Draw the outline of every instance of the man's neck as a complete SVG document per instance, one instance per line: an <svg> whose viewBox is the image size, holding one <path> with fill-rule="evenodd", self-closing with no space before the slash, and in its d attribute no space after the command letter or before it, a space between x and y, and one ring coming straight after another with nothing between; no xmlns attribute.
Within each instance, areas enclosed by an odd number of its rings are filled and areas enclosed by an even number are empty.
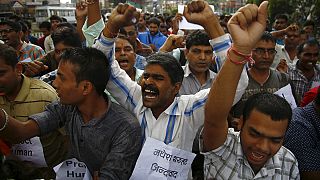
<svg viewBox="0 0 320 180"><path fill-rule="evenodd" d="M153 116L157 119L160 115L162 112L163 112L173 103L174 99L175 98L171 98L171 99L167 101L167 102L164 106L153 108L151 108L151 110L153 114Z"/></svg>
<svg viewBox="0 0 320 180"><path fill-rule="evenodd" d="M105 114L107 110L109 105L102 95L101 96L97 95L91 95L91 97L89 97L86 99L79 105L77 105L78 109L81 113L84 123L88 123L91 120L95 118L100 118Z"/></svg>
<svg viewBox="0 0 320 180"><path fill-rule="evenodd" d="M315 73L314 70L314 68L308 69L307 69L300 65L300 63L298 63L297 66L298 69L302 71L303 75L309 80L312 79Z"/></svg>
<svg viewBox="0 0 320 180"><path fill-rule="evenodd" d="M128 74L132 81L135 81L136 71L135 67L133 67L130 71L126 71L127 75Z"/></svg>
<svg viewBox="0 0 320 180"><path fill-rule="evenodd" d="M193 70L190 68L190 70L196 78L200 83L202 85L206 83L207 79L207 75L209 72L209 70L208 70L204 72L197 72Z"/></svg>
<svg viewBox="0 0 320 180"><path fill-rule="evenodd" d="M260 70L254 68L250 68L252 69L249 69L249 73L253 79L262 85L267 81L270 75L270 69Z"/></svg>
<svg viewBox="0 0 320 180"><path fill-rule="evenodd" d="M289 46L285 46L285 50L286 50L291 60L293 60L296 56L297 52L296 47Z"/></svg>
<svg viewBox="0 0 320 180"><path fill-rule="evenodd" d="M22 77L18 78L18 82L17 85L13 91L8 94L5 95L6 98L10 101L14 101L19 93L21 89L24 79L22 75L20 76Z"/></svg>
<svg viewBox="0 0 320 180"><path fill-rule="evenodd" d="M20 40L17 44L12 47L18 51L20 50L23 44L24 43Z"/></svg>

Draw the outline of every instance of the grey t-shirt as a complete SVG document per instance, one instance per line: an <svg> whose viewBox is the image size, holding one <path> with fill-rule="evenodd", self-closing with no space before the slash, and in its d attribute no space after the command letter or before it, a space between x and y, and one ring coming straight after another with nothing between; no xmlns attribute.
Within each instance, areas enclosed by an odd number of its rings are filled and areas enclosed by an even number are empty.
<svg viewBox="0 0 320 180"><path fill-rule="evenodd" d="M245 103L249 97L255 94L262 92L266 92L273 93L277 91L281 88L289 84L289 76L276 70L270 70L270 74L268 79L267 80L264 84L261 84L254 80L248 72L249 82L249 83L245 91L245 92L240 100L237 104L233 106L231 113L232 113L233 117L239 118L242 114L242 113Z"/></svg>
<svg viewBox="0 0 320 180"><path fill-rule="evenodd" d="M30 118L36 121L39 126L41 135L46 134L60 127L64 126L70 139L71 145L70 158L76 158L80 161L85 163L89 169L92 176L94 171L99 171L99 177L103 179L129 179L132 172L141 149L141 133L140 126L137 119L129 112L117 104L109 102L109 107L104 116L99 119L92 119L86 124L84 123L81 115L76 106L68 105L62 105L58 100L48 105L44 112L30 116Z"/></svg>

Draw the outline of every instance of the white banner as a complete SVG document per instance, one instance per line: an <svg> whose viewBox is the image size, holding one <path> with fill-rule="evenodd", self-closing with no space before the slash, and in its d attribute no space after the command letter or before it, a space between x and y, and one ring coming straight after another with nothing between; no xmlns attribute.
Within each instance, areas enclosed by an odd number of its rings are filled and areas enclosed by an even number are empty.
<svg viewBox="0 0 320 180"><path fill-rule="evenodd" d="M277 91L275 92L274 93L274 94L279 95L279 96L284 98L290 105L292 109L296 108L297 107L294 97L292 93L291 85L289 83L288 85L283 87Z"/></svg>
<svg viewBox="0 0 320 180"><path fill-rule="evenodd" d="M38 167L47 167L47 165L44 156L42 145L39 137L35 137L30 139L29 139L22 142L18 144L14 144L11 149L11 155L7 156L6 159L12 159L22 161L27 163L33 166Z"/></svg>
<svg viewBox="0 0 320 180"><path fill-rule="evenodd" d="M54 167L54 171L56 172L56 180L92 180L92 177L87 167L84 162L79 162L76 158L72 158L64 161L58 165Z"/></svg>
<svg viewBox="0 0 320 180"><path fill-rule="evenodd" d="M193 153L172 147L167 145L162 142L149 137L148 137L145 142L131 177L130 180L135 180L148 179L152 180L161 179L183 179L183 180L187 179L189 171L190 171L192 162L195 157Z"/></svg>

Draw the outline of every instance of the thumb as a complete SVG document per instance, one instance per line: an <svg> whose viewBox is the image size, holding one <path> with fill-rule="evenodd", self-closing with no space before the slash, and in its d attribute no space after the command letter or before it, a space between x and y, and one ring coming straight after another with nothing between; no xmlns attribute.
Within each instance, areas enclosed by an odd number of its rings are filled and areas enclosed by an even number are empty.
<svg viewBox="0 0 320 180"><path fill-rule="evenodd" d="M183 16L188 20L190 16L189 10L187 6L185 5L184 7Z"/></svg>
<svg viewBox="0 0 320 180"><path fill-rule="evenodd" d="M258 16L257 18L258 22L264 25L266 25L268 10L268 1L263 1L260 5L258 9Z"/></svg>

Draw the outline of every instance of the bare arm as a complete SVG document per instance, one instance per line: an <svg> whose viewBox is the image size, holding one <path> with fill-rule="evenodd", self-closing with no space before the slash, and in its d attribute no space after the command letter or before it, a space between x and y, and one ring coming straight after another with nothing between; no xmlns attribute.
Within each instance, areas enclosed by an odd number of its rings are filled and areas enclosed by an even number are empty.
<svg viewBox="0 0 320 180"><path fill-rule="evenodd" d="M233 102L237 86L244 65L233 63L229 60L231 59L237 62L243 61L244 58L236 54L231 50L229 55L221 70L219 72L211 88L205 108L205 118L203 134L204 146L204 150L209 151L218 148L226 141L228 125L227 122L227 118ZM233 43L232 48L243 54L250 54L253 47L259 39L265 29L267 14L267 2L263 2L258 9L257 5L249 4L239 9L232 17L228 23L228 28L234 42Z"/></svg>
<svg viewBox="0 0 320 180"><path fill-rule="evenodd" d="M7 117L9 118L7 122L6 126L0 133L0 137L3 139L5 139L12 143L17 143L30 138L36 136L40 134L40 130L37 123L35 121L31 120L24 122L19 121L11 117ZM1 116L0 117L0 127L2 128L5 124L5 113L4 115L3 111L0 111Z"/></svg>
<svg viewBox="0 0 320 180"><path fill-rule="evenodd" d="M99 0L95 0L95 3L86 5L88 6L88 18L87 25L88 27L94 24L100 20L101 18L101 14L99 4Z"/></svg>
<svg viewBox="0 0 320 180"><path fill-rule="evenodd" d="M166 40L164 44L159 48L159 52L170 52L177 48L181 48L185 47L184 36L180 35L175 35L171 34Z"/></svg>
<svg viewBox="0 0 320 180"><path fill-rule="evenodd" d="M87 4L86 6L85 2L81 2L76 4L76 20L77 24L76 28L78 33L79 33L81 41L84 41L85 39L85 37L83 33L82 28L85 22L87 15L88 12L87 8Z"/></svg>

